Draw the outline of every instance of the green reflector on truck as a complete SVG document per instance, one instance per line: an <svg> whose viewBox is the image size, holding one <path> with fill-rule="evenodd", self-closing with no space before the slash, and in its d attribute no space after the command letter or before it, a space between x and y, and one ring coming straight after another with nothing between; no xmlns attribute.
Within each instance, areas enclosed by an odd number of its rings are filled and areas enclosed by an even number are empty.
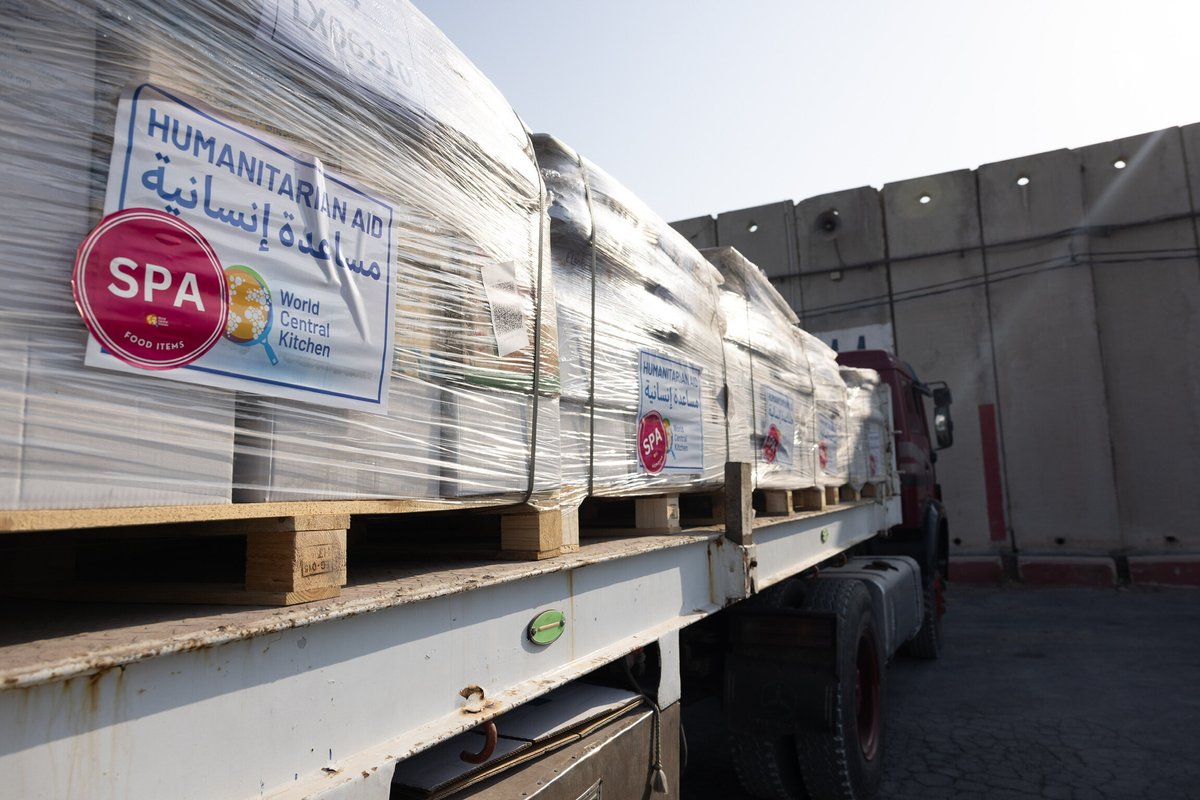
<svg viewBox="0 0 1200 800"><path fill-rule="evenodd" d="M558 639L565 630L566 621L563 612L555 610L550 610L541 613L531 622L527 630L527 637L532 643L543 646L548 646Z"/></svg>

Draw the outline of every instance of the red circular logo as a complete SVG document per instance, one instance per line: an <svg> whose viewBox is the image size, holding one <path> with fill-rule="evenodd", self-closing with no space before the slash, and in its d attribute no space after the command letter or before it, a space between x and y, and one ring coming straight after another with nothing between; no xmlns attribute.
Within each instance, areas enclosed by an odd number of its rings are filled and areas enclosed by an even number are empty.
<svg viewBox="0 0 1200 800"><path fill-rule="evenodd" d="M647 473L656 474L661 472L665 465L669 447L667 429L663 419L657 411L650 411L640 419L638 430L638 454L640 462Z"/></svg>
<svg viewBox="0 0 1200 800"><path fill-rule="evenodd" d="M178 368L194 361L210 350L225 331L228 312L226 278L214 250L196 229L170 214L151 209L139 208L118 211L104 218L79 246L71 284L76 306L87 327L104 348L124 362L144 369L159 370Z"/></svg>
<svg viewBox="0 0 1200 800"><path fill-rule="evenodd" d="M776 460L781 439L781 433L775 424L771 424L767 433L764 439L762 449L764 461L768 464L773 464Z"/></svg>

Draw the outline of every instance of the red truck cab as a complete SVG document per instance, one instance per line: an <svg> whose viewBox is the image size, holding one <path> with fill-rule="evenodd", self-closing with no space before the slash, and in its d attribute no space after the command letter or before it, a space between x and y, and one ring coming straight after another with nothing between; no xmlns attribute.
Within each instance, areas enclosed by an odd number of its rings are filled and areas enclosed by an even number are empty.
<svg viewBox="0 0 1200 800"><path fill-rule="evenodd" d="M844 366L875 370L891 389L896 458L900 481L902 512L901 524L871 543L869 549L874 554L911 556L921 565L922 581L926 591L926 615L929 623L922 632L924 640L914 642L911 648L916 654L935 658L940 647L944 584L949 577L948 557L949 525L936 475L937 451L952 446L953 426L950 414L951 393L944 383L927 384L920 381L911 366L888 352L880 350L857 350L838 353L838 363ZM925 406L927 398L933 401L932 437Z"/></svg>

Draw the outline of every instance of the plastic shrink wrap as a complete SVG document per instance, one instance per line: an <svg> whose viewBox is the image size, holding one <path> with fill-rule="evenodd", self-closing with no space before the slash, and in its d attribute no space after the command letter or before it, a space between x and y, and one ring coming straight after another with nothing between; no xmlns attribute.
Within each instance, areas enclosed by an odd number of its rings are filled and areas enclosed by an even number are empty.
<svg viewBox="0 0 1200 800"><path fill-rule="evenodd" d="M722 484L726 453L724 412L719 395L723 384L722 325L719 304L719 274L686 240L612 177L553 137L538 134L533 139L550 197L552 258L557 300L562 383L563 491L575 490L576 495L633 495Z"/></svg>
<svg viewBox="0 0 1200 800"><path fill-rule="evenodd" d="M756 488L785 489L807 488L815 485L813 441L814 390L805 346L796 315L758 267L732 247L718 247L700 251L722 273L721 307L725 322L724 348L726 368L728 460L753 463Z"/></svg>
<svg viewBox="0 0 1200 800"><path fill-rule="evenodd" d="M849 453L846 446L847 432L847 400L846 387L841 377L836 359L836 352L808 332L800 331L811 370L815 400L812 457L818 485L828 487L839 487L849 482Z"/></svg>
<svg viewBox="0 0 1200 800"><path fill-rule="evenodd" d="M530 460L536 449L535 501L551 502L558 483L558 370L552 276L540 266L548 248L545 196L527 132L499 93L411 4L399 0L292 2L13 0L0 23L7 46L0 58L0 148L7 178L0 192L0 271L7 289L0 298L0 407L1 504L7 507L109 506L323 498L499 496L521 500L530 486ZM188 365L153 371L129 365L121 337L88 340L81 314L94 332L128 324L134 344L189 331L199 304L177 285L154 296L190 262L170 255L179 240L146 233L188 226L211 248L213 280L224 280L202 321L214 323L213 344ZM72 305L72 264L80 244L103 216L143 208L87 239L90 254L125 248L136 257L110 285L154 306L149 315L79 284L80 311Z"/></svg>
<svg viewBox="0 0 1200 800"><path fill-rule="evenodd" d="M846 386L848 431L847 448L849 455L849 483L857 490L868 484L876 484L886 481L892 459L888 433L892 430L890 390L875 370L841 367L840 374Z"/></svg>

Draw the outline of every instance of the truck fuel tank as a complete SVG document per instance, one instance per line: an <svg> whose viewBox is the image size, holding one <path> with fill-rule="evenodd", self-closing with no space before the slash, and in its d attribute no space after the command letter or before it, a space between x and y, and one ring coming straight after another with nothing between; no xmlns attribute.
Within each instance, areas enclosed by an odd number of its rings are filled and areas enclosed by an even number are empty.
<svg viewBox="0 0 1200 800"><path fill-rule="evenodd" d="M923 597L919 567L914 559L906 556L867 556L850 558L844 566L822 570L821 579L857 579L865 585L871 596L872 607L886 657L889 661L901 645L913 637L920 628L923 615Z"/></svg>

